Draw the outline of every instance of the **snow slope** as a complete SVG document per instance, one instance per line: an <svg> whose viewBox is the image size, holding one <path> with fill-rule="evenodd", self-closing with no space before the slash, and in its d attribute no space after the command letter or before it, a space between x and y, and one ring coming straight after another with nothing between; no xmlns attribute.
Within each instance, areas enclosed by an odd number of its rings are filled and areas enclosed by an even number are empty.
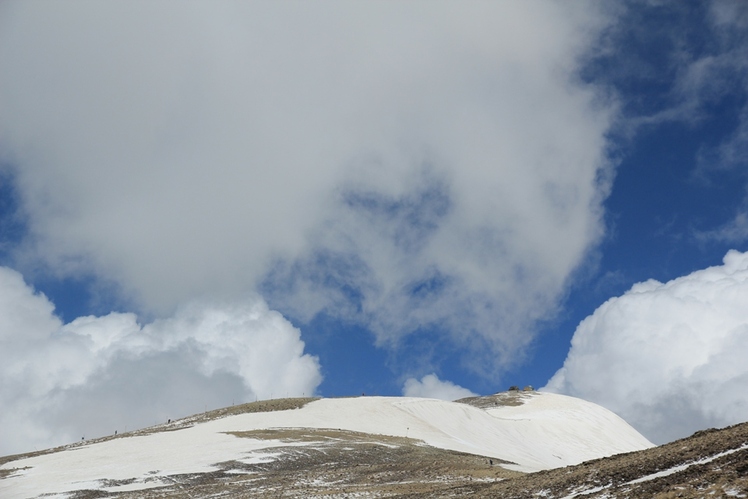
<svg viewBox="0 0 748 499"><path fill-rule="evenodd" d="M418 439L434 447L471 453L513 462L508 468L527 472L564 466L618 453L645 449L653 445L616 415L597 405L574 398L555 394L534 392L522 395L523 404L518 406L500 406L484 409L465 404L431 399L392 397L368 397L318 400L296 410L240 414L197 424L191 427L99 442L44 455L8 462L0 470L14 470L10 475L0 479L0 496L4 499L20 499L90 488L112 492L168 485L170 475L213 471L215 464L234 460L248 463L275 459L274 448L289 446L287 441L235 437L228 433L273 428L329 428ZM111 480L131 480L127 485L117 484ZM290 445L312 445L308 442L297 442Z"/></svg>

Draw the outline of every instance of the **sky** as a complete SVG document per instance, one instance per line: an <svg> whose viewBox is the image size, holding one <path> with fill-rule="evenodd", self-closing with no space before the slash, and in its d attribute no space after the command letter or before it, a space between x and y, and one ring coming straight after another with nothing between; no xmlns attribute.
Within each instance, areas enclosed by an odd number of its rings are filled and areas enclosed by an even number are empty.
<svg viewBox="0 0 748 499"><path fill-rule="evenodd" d="M748 354L748 9L743 2L577 1L567 2L277 2L73 1L61 3L7 1L0 3L0 408L0 454L22 452L130 429L236 403L289 396L407 395L452 399L528 385L583 398L612 409L655 443L664 443L701 429L748 421L748 367L740 360Z"/></svg>

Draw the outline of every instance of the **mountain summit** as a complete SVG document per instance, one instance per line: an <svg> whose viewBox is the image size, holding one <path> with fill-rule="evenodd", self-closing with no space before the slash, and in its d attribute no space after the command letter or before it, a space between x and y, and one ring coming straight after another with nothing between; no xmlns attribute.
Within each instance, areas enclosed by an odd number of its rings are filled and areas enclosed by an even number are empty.
<svg viewBox="0 0 748 499"><path fill-rule="evenodd" d="M366 397L319 399L285 399L245 404L182 419L135 432L96 439L38 453L0 458L0 495L5 499L26 499L48 494L59 494L107 496L111 494L140 497L182 495L191 485L205 487L199 495L269 493L284 485L273 482L273 474L290 466L298 480L309 480L307 496L326 490L346 489L350 475L380 470L377 480L386 490L388 482L399 483L429 470L430 478L416 482L447 482L455 470L462 470L475 480L487 483L525 473L562 467L617 454L648 449L653 445L615 414L595 404L567 396L548 393L514 391L451 402L432 399L397 397Z"/></svg>

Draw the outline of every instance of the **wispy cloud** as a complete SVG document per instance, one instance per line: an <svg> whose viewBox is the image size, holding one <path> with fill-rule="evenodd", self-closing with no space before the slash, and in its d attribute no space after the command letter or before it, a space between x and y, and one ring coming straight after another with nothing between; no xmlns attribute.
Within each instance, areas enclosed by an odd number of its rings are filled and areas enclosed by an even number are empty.
<svg viewBox="0 0 748 499"><path fill-rule="evenodd" d="M697 240L706 242L715 241L733 244L737 244L745 242L748 238L748 211L742 210L737 213L733 219L721 226L707 231L698 231L694 233Z"/></svg>

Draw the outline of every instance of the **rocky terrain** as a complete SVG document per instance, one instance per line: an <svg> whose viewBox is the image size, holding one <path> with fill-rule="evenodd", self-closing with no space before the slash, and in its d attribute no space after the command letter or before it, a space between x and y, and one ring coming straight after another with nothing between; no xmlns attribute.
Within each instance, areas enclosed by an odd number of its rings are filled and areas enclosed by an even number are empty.
<svg viewBox="0 0 748 499"><path fill-rule="evenodd" d="M366 433L337 428L263 428L229 432L231 442L273 442L272 447L262 449L250 459L236 459L214 462L208 471L165 474L154 468L146 477L77 482L69 490L45 496L75 498L113 497L122 498L284 497L288 498L443 497L569 498L618 497L643 498L748 497L748 423L723 429L699 432L691 437L662 446L594 460L575 465L529 473L509 470L513 464L496 458L434 447L417 438ZM0 496L4 499L39 497L37 483L22 484L13 478L28 472L27 468L45 458L53 459L70 453L68 459L74 459L77 452L104 443L137 441L134 437L158 436L239 414L297 410L315 399L285 399L236 406L135 432L26 455L0 458ZM464 399L462 403L481 408L522 405L525 395L514 391L487 397Z"/></svg>
<svg viewBox="0 0 748 499"><path fill-rule="evenodd" d="M617 497L636 498L661 498L748 497L748 422L719 430L714 429L699 432L690 437L651 449L599 459L568 467L517 476L502 482L473 487L473 491L480 496L515 498L537 497L556 498L582 497L587 498Z"/></svg>

